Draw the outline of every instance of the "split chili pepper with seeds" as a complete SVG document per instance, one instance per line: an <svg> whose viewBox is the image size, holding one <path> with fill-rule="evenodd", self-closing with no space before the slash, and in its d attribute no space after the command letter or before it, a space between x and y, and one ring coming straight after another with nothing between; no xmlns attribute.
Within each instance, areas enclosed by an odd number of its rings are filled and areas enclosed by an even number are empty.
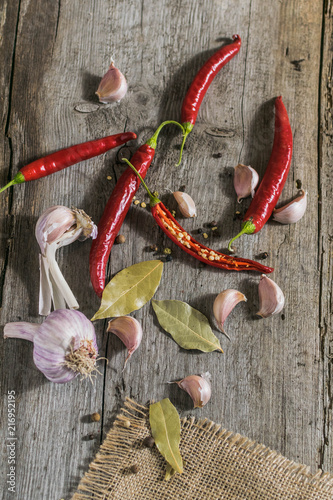
<svg viewBox="0 0 333 500"><path fill-rule="evenodd" d="M213 250L196 241L193 237L184 230L159 199L152 194L142 178L135 168L127 159L123 159L132 169L140 179L148 194L150 199L151 212L156 222L164 232L173 242L187 253L199 260L209 265L227 270L244 271L257 271L263 273L271 273L274 269L251 260L233 257Z"/></svg>
<svg viewBox="0 0 333 500"><path fill-rule="evenodd" d="M0 193L11 186L33 180L36 180L54 173L80 162L102 154L129 141L137 138L136 134L131 132L117 134L86 142L63 149L39 159L23 167L7 185L0 189Z"/></svg>
<svg viewBox="0 0 333 500"><path fill-rule="evenodd" d="M140 182L139 178L134 174L131 168L127 168L120 177L108 201L98 225L98 235L92 244L90 254L90 276L93 287L97 295L101 298L105 285L105 275L108 259L114 242L123 223L132 201L133 197L139 188ZM147 171L153 160L157 143L158 136L163 127L168 124L177 124L183 131L183 127L177 122L171 121L166 121L160 125L152 137L135 152L131 159L132 162L138 170L142 178L146 176Z"/></svg>

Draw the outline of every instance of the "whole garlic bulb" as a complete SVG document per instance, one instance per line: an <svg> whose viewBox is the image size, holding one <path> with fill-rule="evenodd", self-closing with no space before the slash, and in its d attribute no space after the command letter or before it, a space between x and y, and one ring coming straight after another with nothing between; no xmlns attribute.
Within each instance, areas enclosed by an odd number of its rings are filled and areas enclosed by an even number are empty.
<svg viewBox="0 0 333 500"><path fill-rule="evenodd" d="M96 362L98 354L94 325L80 312L75 310L59 309L51 313L42 324L38 324L23 322L15 322L6 324L4 330L4 338L18 338L31 341L34 345L33 356L35 365L45 376L49 380L56 383L65 383L80 375L84 377L91 377L96 370Z"/></svg>

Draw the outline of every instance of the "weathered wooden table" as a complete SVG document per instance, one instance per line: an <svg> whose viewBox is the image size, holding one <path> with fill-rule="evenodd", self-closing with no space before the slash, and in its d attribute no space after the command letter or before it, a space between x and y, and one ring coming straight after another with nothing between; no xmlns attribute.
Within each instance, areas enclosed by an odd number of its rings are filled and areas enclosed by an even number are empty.
<svg viewBox="0 0 333 500"><path fill-rule="evenodd" d="M14 339L1 340L2 431L1 470L2 498L33 500L70 498L127 395L143 403L169 397L182 415L205 416L276 450L293 460L332 472L333 461L332 426L332 334L331 327L332 231L332 47L333 7L331 1L263 2L256 0L161 1L81 1L3 0L1 7L1 121L2 125L0 185L4 185L26 163L63 147L124 130L136 131L139 139L121 151L128 156L148 138L163 119L180 120L181 101L194 74L212 52L235 33L242 35L242 50L216 77L201 107L196 126L188 140L182 164L175 168L181 137L172 126L161 135L156 156L147 178L171 209L176 207L170 192L183 187L197 202L198 218L180 221L190 233L216 219L221 235L207 241L215 249L223 249L241 226L234 213L249 205L249 200L237 205L232 183L232 167L241 161L263 173L271 151L274 121L273 97L282 95L289 113L294 139L292 167L280 201L286 202L297 194L296 179L308 193L308 210L299 224L287 226L270 223L258 234L237 241L238 255L254 258L261 252L268 252L267 264L276 268L272 276L286 294L284 313L265 320L257 320L259 273L240 274L204 267L170 243L154 223L148 209L132 206L121 231L127 243L113 247L107 279L127 266L157 257L149 249L150 244L172 248L173 261L165 264L157 299L181 299L206 314L222 344L224 354L183 351L159 326L149 303L133 315L143 324L144 336L141 346L122 373L125 351L118 338L105 335L106 321L95 322L100 353L110 361L99 365L101 373L94 384L77 379L65 385L52 384L34 367L31 343ZM14 187L0 195L1 217L1 325L18 320L41 322L38 312L38 248L33 232L38 216L48 207L58 204L83 208L97 223L110 194L124 167L114 151L38 181ZM90 240L69 246L59 252L58 262L79 301L81 311L90 318L100 305L90 285L88 263ZM130 82L128 94L119 104L99 105L94 92L112 57ZM212 373L212 400L205 408L193 411L189 397L167 381L208 370ZM212 312L213 298L225 288L238 288L249 300L236 308L226 323L231 342L215 329ZM8 493L7 391L16 391L16 494ZM89 414L98 411L102 421L93 424ZM137 198L148 201L141 187Z"/></svg>

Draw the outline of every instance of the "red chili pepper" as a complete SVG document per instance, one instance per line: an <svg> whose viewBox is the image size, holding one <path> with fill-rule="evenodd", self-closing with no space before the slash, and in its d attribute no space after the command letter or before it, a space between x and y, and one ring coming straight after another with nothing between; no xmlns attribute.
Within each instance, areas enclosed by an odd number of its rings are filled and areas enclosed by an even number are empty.
<svg viewBox="0 0 333 500"><path fill-rule="evenodd" d="M184 98L181 111L181 121L184 128L185 132L181 149L179 164L181 160L182 152L187 136L192 130L195 123L200 106L203 99L213 79L225 64L231 60L238 52L241 46L241 39L239 35L233 35L233 41L231 44L222 47L208 59L208 60L200 69L194 78Z"/></svg>
<svg viewBox="0 0 333 500"><path fill-rule="evenodd" d="M109 150L121 145L131 140L136 139L136 134L132 132L126 132L83 143L66 148L46 156L31 163L23 167L7 185L0 189L0 193L12 185L38 179L42 177L47 176L79 162L102 154Z"/></svg>
<svg viewBox="0 0 333 500"><path fill-rule="evenodd" d="M134 173L131 168L127 168L120 177L108 201L98 225L98 236L92 243L90 254L90 276L93 287L97 295L101 298L105 285L105 272L108 259L115 239L123 223L130 206L133 198L140 185L140 180ZM132 162L140 173L143 179L146 175L147 171L154 157L158 135L163 126L170 123L176 124L182 128L179 123L172 121L168 121L162 123L153 136L143 145L137 150L131 159Z"/></svg>
<svg viewBox="0 0 333 500"><path fill-rule="evenodd" d="M137 171L136 172L141 181L148 193L150 200L151 211L154 218L157 223L168 237L178 246L186 252L201 261L209 265L227 270L244 271L257 271L263 273L271 273L274 269L263 265L257 262L251 260L233 257L213 250L196 241L193 237L184 230L159 199L152 194ZM128 160L124 160L135 172L135 169Z"/></svg>
<svg viewBox="0 0 333 500"><path fill-rule="evenodd" d="M259 232L271 215L276 205L287 178L291 163L293 141L291 127L286 109L282 101L282 97L280 96L275 99L275 128L273 148L264 176L246 213L243 219L242 228L239 234L230 241L229 246L229 250L233 241L243 234L251 234Z"/></svg>

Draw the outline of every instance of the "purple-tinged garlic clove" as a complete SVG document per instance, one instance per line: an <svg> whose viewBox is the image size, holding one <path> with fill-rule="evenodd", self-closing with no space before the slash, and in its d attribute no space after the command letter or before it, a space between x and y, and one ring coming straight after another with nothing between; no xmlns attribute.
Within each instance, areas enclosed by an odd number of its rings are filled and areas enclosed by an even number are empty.
<svg viewBox="0 0 333 500"><path fill-rule="evenodd" d="M176 382L178 386L188 393L192 399L194 404L194 408L201 408L207 404L211 397L211 386L210 382L211 376L208 371L200 376L196 375L191 375L186 377L180 381Z"/></svg>
<svg viewBox="0 0 333 500"><path fill-rule="evenodd" d="M127 348L128 352L128 355L125 361L124 365L124 369L128 360L132 355L134 351L138 348L141 342L143 334L141 324L134 318L130 316L121 316L109 321L108 325L107 332L115 334L124 344Z"/></svg>
<svg viewBox="0 0 333 500"><path fill-rule="evenodd" d="M102 79L96 92L100 102L103 103L109 103L121 100L125 95L127 91L128 86L125 78L118 68L115 67L113 62L112 62L107 72Z"/></svg>
<svg viewBox="0 0 333 500"><path fill-rule="evenodd" d="M264 318L271 316L278 313L283 309L285 301L284 294L280 288L273 280L269 278L264 274L262 274L260 279L259 286L259 310L256 314Z"/></svg>
<svg viewBox="0 0 333 500"><path fill-rule="evenodd" d="M250 196L254 197L256 187L259 181L259 175L252 167L241 164L238 164L234 169L234 187L237 195L237 199L238 203L244 198Z"/></svg>
<svg viewBox="0 0 333 500"><path fill-rule="evenodd" d="M247 299L244 294L234 289L228 289L221 292L216 298L213 305L213 312L219 328L225 334L224 327L224 323L226 319L231 312L238 303L242 301L246 302Z"/></svg>
<svg viewBox="0 0 333 500"><path fill-rule="evenodd" d="M300 190L298 196L288 204L273 211L273 220L274 220L282 224L289 224L298 222L302 218L305 213L307 205L307 194L304 190Z"/></svg>
<svg viewBox="0 0 333 500"><path fill-rule="evenodd" d="M193 200L188 194L183 192L178 191L173 193L173 195L176 201L183 216L187 218L194 217L198 216L197 215L196 208L195 204Z"/></svg>

